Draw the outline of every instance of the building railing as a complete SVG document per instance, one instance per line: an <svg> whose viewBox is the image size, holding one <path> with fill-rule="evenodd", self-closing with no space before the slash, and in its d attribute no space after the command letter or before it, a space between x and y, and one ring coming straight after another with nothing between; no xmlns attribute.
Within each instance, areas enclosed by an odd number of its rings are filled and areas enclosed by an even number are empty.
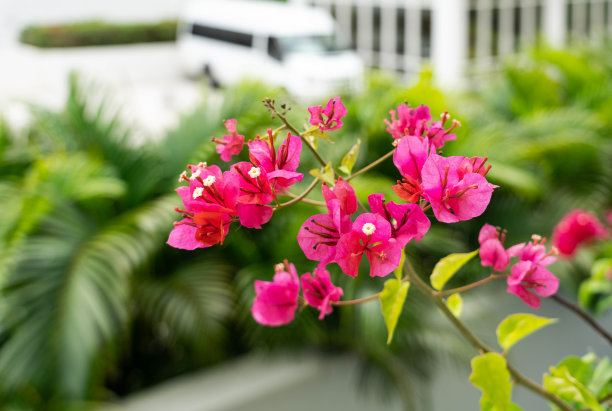
<svg viewBox="0 0 612 411"><path fill-rule="evenodd" d="M419 71L425 62L430 62L440 83L446 85L458 84L469 74L494 70L503 59L537 43L543 41L555 47L562 47L573 41L598 41L606 35L612 34L612 0L290 0L324 8L330 11L351 43L358 51L368 65L398 72L411 76Z"/></svg>

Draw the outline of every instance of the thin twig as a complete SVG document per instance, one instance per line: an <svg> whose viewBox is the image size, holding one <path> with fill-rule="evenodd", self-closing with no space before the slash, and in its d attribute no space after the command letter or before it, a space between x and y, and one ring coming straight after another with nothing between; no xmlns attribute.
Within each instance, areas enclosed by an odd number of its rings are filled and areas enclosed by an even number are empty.
<svg viewBox="0 0 612 411"><path fill-rule="evenodd" d="M495 352L485 344L460 320L448 309L442 298L436 295L434 290L425 283L417 274L408 260L406 260L406 265L408 269L408 278L420 291L436 304L439 309L467 340L481 353ZM521 373L511 364L507 361L507 368L516 383L521 385L542 397L554 403L556 406L565 411L573 411L573 408L555 395L545 390L544 388Z"/></svg>
<svg viewBox="0 0 612 411"><path fill-rule="evenodd" d="M279 118L284 124L294 135L299 136L311 151L317 159L320 164L324 167L328 164L320 155L316 149L312 145L300 132L291 125L284 115L279 112L276 108L273 102L268 98L264 99L264 103L269 110L273 112L273 114Z"/></svg>
<svg viewBox="0 0 612 411"><path fill-rule="evenodd" d="M381 292L377 293L369 296L357 299L351 300L347 300L335 302L331 302L332 305L339 306L344 306L355 305L367 302L376 299L380 297Z"/></svg>
<svg viewBox="0 0 612 411"><path fill-rule="evenodd" d="M325 207L326 205L326 203L321 201L313 200L305 198L304 197L301 201L304 203L320 206ZM286 194L286 195L293 198L297 198L299 196L288 191Z"/></svg>
<svg viewBox="0 0 612 411"><path fill-rule="evenodd" d="M582 309L577 305L565 299L559 295L555 293L551 298L560 304L571 310L580 317L604 338L608 343L612 345L612 335L597 323L587 312Z"/></svg>
<svg viewBox="0 0 612 411"><path fill-rule="evenodd" d="M291 200L287 202L279 204L276 208L284 208L303 200L316 186L320 180L316 177L313 182L307 187L305 191Z"/></svg>
<svg viewBox="0 0 612 411"><path fill-rule="evenodd" d="M364 173L381 163L387 159L392 156L395 150L391 150L391 151L387 153L378 159L366 166L357 171L346 178L345 180L348 181L359 175Z"/></svg>
<svg viewBox="0 0 612 411"><path fill-rule="evenodd" d="M470 284L452 289L440 291L435 292L436 295L441 297L457 293L466 291L486 283L494 279L507 278L507 275L490 275L490 276Z"/></svg>

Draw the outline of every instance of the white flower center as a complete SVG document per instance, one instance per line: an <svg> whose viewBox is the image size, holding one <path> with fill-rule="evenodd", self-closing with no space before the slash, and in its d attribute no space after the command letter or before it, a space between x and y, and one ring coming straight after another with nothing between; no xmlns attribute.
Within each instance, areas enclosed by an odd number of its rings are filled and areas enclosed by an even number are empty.
<svg viewBox="0 0 612 411"><path fill-rule="evenodd" d="M205 168L207 167L207 163L205 162L200 162L198 165L199 168Z"/></svg>
<svg viewBox="0 0 612 411"><path fill-rule="evenodd" d="M187 176L187 172L185 171L183 171L180 175L178 181L180 182L188 180Z"/></svg>
<svg viewBox="0 0 612 411"><path fill-rule="evenodd" d="M260 169L256 167L252 167L249 171L248 173L251 178L257 178L261 173Z"/></svg>
<svg viewBox="0 0 612 411"><path fill-rule="evenodd" d="M198 169L191 175L190 180L194 180L198 177L199 177L201 173L201 169Z"/></svg>
<svg viewBox="0 0 612 411"><path fill-rule="evenodd" d="M210 175L204 179L203 184L204 186L208 187L212 186L215 182L216 180L215 176L211 175Z"/></svg>
<svg viewBox="0 0 612 411"><path fill-rule="evenodd" d="M196 199L202 195L204 189L202 188L204 187L196 187L193 192L193 198Z"/></svg>
<svg viewBox="0 0 612 411"><path fill-rule="evenodd" d="M362 228L362 232L367 235L371 235L375 232L376 228L374 224L370 223L365 223Z"/></svg>

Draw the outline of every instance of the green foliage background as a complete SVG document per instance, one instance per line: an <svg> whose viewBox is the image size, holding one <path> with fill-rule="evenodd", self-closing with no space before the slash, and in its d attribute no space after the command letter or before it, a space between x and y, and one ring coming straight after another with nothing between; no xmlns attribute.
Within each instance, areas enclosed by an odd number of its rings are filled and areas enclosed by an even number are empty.
<svg viewBox="0 0 612 411"><path fill-rule="evenodd" d="M198 369L250 351L309 350L352 352L362 361L364 382L370 387L396 390L410 408L438 358L460 354L462 346L451 332L433 328L427 320L431 307L411 292L398 324L392 345L386 346L386 331L377 302L339 310L321 322L309 308L300 313L290 326L272 329L256 325L250 316L254 279L272 279L272 265L286 258L295 263L299 272L311 271L315 265L305 259L294 239L305 218L321 211L315 206L301 204L278 212L262 231L233 228L222 246L188 252L165 246L180 198L172 192L186 163L220 163L209 137L224 135L222 119L238 118L238 131L249 139L277 125L259 102L268 95L293 106L288 114L295 125L307 122L306 111L282 93L251 83L227 90L221 104L209 97L161 141L134 144L130 130L103 104L92 107L87 98L88 89L73 76L66 106L58 113L34 107L34 122L26 132L14 133L5 124L0 126L0 197L4 205L0 220L0 402L21 409L59 409L112 399L187 371ZM449 225L435 224L421 243L408 245L407 255L421 273L428 273L438 259L450 253L475 250L478 231L485 221L508 229L508 244L523 240L535 232L548 236L554 223L571 208L582 207L597 213L612 204L612 54L609 47L568 52L541 49L525 60L507 66L494 84L470 93L446 95L435 87L427 71L416 84L405 88L387 76L372 74L363 93L342 98L349 113L342 131L332 133L335 143L320 142L326 158L337 164L358 138L362 141L355 171L392 149L383 121L400 102L430 105L433 117L447 109L465 125L458 130L458 140L445 146L445 155L489 156L492 182L500 185L487 212L476 220ZM390 187L400 177L390 160L353 182L363 204L374 187L397 201ZM365 273L353 281L331 265L333 280L344 288L346 298L356 298L381 290L383 279L369 279ZM570 288L588 273L588 261L556 268ZM300 167L306 173L317 165L305 151ZM460 281L479 272L477 263L451 281Z"/></svg>

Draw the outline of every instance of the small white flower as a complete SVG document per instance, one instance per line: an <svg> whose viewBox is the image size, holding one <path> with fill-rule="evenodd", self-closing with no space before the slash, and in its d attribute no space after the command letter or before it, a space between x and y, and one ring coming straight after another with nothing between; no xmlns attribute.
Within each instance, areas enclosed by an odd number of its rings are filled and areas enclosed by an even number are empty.
<svg viewBox="0 0 612 411"><path fill-rule="evenodd" d="M212 186L215 182L216 180L215 176L211 175L210 175L204 179L203 184L204 186L208 187Z"/></svg>
<svg viewBox="0 0 612 411"><path fill-rule="evenodd" d="M188 180L187 176L187 172L185 171L183 171L180 175L178 181L181 182L186 181Z"/></svg>
<svg viewBox="0 0 612 411"><path fill-rule="evenodd" d="M196 166L201 168L205 168L207 167L207 163L205 162L201 162Z"/></svg>
<svg viewBox="0 0 612 411"><path fill-rule="evenodd" d="M260 169L256 167L252 167L249 171L248 173L250 177L254 179L255 178L259 177L261 173Z"/></svg>
<svg viewBox="0 0 612 411"><path fill-rule="evenodd" d="M193 198L195 199L199 198L202 194L204 189L202 188L204 187L196 187L193 192Z"/></svg>
<svg viewBox="0 0 612 411"><path fill-rule="evenodd" d="M198 169L194 172L193 172L190 178L190 180L194 180L199 177L201 173L201 169Z"/></svg>
<svg viewBox="0 0 612 411"><path fill-rule="evenodd" d="M375 232L376 228L374 224L370 223L365 223L362 228L362 232L367 235L371 235Z"/></svg>

